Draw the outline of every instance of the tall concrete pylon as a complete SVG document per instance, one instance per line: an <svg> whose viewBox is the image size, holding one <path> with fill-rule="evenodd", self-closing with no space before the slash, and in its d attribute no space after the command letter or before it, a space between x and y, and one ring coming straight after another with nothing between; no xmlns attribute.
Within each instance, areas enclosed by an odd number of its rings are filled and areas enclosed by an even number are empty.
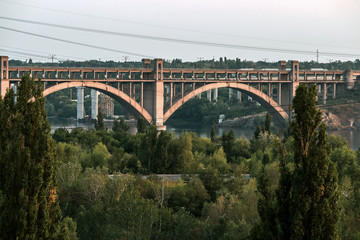
<svg viewBox="0 0 360 240"><path fill-rule="evenodd" d="M77 89L77 120L82 119L84 119L85 116L84 111L84 87L76 87Z"/></svg>
<svg viewBox="0 0 360 240"><path fill-rule="evenodd" d="M98 98L99 92L93 89L91 89L91 119L97 119L98 113Z"/></svg>
<svg viewBox="0 0 360 240"><path fill-rule="evenodd" d="M214 97L213 95L214 99L212 100L217 101L218 97L218 88L215 88L214 91Z"/></svg>

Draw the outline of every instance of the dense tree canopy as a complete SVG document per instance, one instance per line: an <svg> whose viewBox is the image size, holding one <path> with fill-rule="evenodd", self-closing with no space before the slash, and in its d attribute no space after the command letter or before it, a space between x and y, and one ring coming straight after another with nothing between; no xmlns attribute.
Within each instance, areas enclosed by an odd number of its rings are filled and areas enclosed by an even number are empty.
<svg viewBox="0 0 360 240"><path fill-rule="evenodd" d="M66 222L64 228L60 228L61 213L58 204L55 174L57 165L55 154L54 142L50 136L50 126L47 120L46 113L44 107L45 102L42 94L42 90L39 84L35 84L33 79L27 74L22 79L19 85L17 95L10 89L6 94L4 98L0 98L0 188L1 194L0 209L0 239L46 239L55 238L60 232L66 228Z"/></svg>

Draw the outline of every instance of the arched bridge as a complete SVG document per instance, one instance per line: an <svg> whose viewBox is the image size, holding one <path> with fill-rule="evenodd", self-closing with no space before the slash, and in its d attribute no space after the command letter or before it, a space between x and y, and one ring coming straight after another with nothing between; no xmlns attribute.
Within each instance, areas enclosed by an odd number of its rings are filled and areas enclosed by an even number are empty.
<svg viewBox="0 0 360 240"><path fill-rule="evenodd" d="M348 71L316 69L308 70L301 70L298 61L291 61L291 68L286 68L286 61L280 61L278 69L164 69L162 59L143 59L143 66L139 68L89 68L83 67L79 68L61 67L23 67L9 66L8 57L0 56L0 89L2 97L8 88L15 86L26 73L36 78L40 78L43 85L45 96L63 89L77 87L79 93L85 87L91 88L107 94L121 103L135 116L143 116L148 122L161 127L177 109L189 100L206 92L206 96L210 99L212 94L217 98L217 89L226 87L247 94L263 106L278 120L284 120L288 118L290 106L297 86L302 82L318 85L320 99L324 102L330 96L334 99L337 91L353 87L355 81L360 79L360 71Z"/></svg>

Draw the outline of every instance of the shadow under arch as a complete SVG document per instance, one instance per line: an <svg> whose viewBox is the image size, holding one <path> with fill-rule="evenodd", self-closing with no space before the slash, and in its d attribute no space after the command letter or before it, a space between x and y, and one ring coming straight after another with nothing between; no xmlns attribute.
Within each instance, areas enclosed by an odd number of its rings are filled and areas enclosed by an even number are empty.
<svg viewBox="0 0 360 240"><path fill-rule="evenodd" d="M201 93L210 90L217 88L222 88L227 87L231 88L236 89L250 96L255 100L261 104L276 120L281 121L287 120L289 117L285 110L276 102L270 97L261 91L255 88L245 84L233 82L221 82L219 83L212 83L201 87L189 93L180 99L167 110L164 114L164 122L168 120L171 115L180 107L189 100Z"/></svg>
<svg viewBox="0 0 360 240"><path fill-rule="evenodd" d="M111 86L102 83L96 82L85 82L76 81L72 82L67 82L58 84L48 88L43 91L43 96L45 97L50 94L64 89L76 87L85 87L94 89L103 93L111 97L115 100L119 102L132 114L137 117L141 116L145 119L150 123L152 122L152 118L148 111L145 109L138 103L128 95L121 91Z"/></svg>

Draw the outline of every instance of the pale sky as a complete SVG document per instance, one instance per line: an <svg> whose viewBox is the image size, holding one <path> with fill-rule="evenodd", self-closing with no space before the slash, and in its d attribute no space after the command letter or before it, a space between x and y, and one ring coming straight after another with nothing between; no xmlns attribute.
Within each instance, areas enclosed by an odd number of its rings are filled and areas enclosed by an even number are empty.
<svg viewBox="0 0 360 240"><path fill-rule="evenodd" d="M316 60L316 51L319 50L319 61L324 62L339 60L353 60L360 57L360 0L231 0L184 0L180 1L164 0L104 0L100 1L86 0L0 0L0 17L8 17L67 26L155 37L230 45L236 45L236 47L212 46L198 45L100 34L13 21L0 18L0 27L4 27L79 43L101 47L128 53L114 52L86 47L32 36L0 28L0 55L7 55L11 58L25 60L34 54L46 57L53 54L62 59L84 60L93 59L123 61L125 56L129 56L128 60L139 60L144 56L171 59L179 58L185 61L194 61L221 57L271 61L286 60ZM300 54L296 52L262 51L243 49L237 46L304 51L313 53ZM346 56L332 55L332 53L351 54L355 56ZM50 61L32 56L33 60ZM129 53L136 53L142 56L134 56Z"/></svg>

